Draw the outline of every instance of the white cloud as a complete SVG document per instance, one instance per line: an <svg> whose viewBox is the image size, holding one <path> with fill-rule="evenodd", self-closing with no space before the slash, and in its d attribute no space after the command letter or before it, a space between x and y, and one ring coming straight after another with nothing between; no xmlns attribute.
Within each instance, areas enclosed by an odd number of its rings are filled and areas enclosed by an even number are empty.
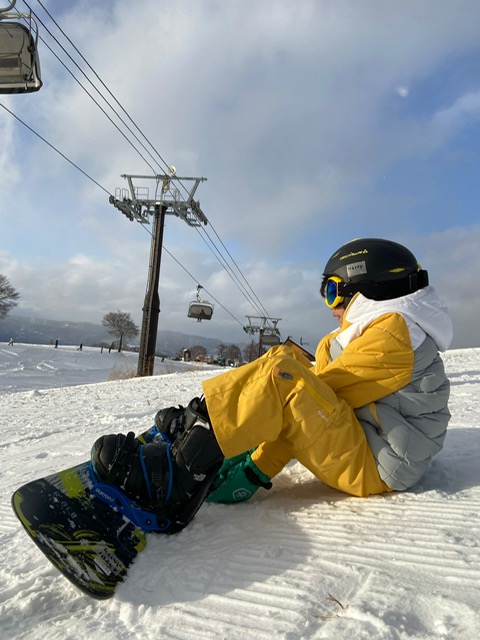
<svg viewBox="0 0 480 640"><path fill-rule="evenodd" d="M439 110L434 114L433 121L436 125L451 127L460 127L473 122L478 122L480 119L480 90L478 91L469 93L457 98L451 106Z"/></svg>
<svg viewBox="0 0 480 640"><path fill-rule="evenodd" d="M397 94L398 95L403 98L407 98L410 92L410 91L408 86L397 86L395 90Z"/></svg>
<svg viewBox="0 0 480 640"><path fill-rule="evenodd" d="M8 185L13 185L18 182L19 174L18 167L12 160L13 153L14 129L14 121L8 112L4 109L0 107L0 174L1 178L0 183L0 200L6 199L6 194L8 189ZM11 111L11 101L5 96L2 101ZM2 207L0 210L0 221L2 218L2 211L7 214L6 209Z"/></svg>
<svg viewBox="0 0 480 640"><path fill-rule="evenodd" d="M239 3L143 0L141 14L132 15L131 1L115 0L108 3L62 2L59 22L169 164L175 164L180 175L207 176L196 195L214 228L257 287L266 308L299 334L306 323L315 335L325 313L317 296L319 272L333 243L338 244L376 224L382 215L370 209L371 201L410 199L422 211L421 195L406 183L399 192L371 194L380 177L398 163L443 153L455 131L454 124L475 122L479 109L478 95L473 91L431 115L435 100L417 116L411 89L434 76L439 83L446 63L470 55L478 46L479 3L433 1L320 3L310 0L243 1ZM137 223L131 223L108 203L108 195L0 110L0 166L11 173L7 185L1 181L0 220L10 227L1 244L10 258L4 263L17 287L22 289L22 305L40 315L98 317L111 309L142 310L150 237ZM110 192L127 185L120 174L150 173L148 166L44 48L41 52L44 87L37 95L9 101L23 118ZM247 311L237 290L193 231L173 216L167 221L165 244L185 267L241 320ZM162 262L162 325L191 326L186 319L186 306L197 285L166 255ZM236 324L216 305L215 321L201 331L226 331ZM405 221L389 220L381 227L396 232ZM424 239L423 227L413 219L411 234ZM432 215L431 233L446 231ZM412 100L392 100L392 86L397 95Z"/></svg>

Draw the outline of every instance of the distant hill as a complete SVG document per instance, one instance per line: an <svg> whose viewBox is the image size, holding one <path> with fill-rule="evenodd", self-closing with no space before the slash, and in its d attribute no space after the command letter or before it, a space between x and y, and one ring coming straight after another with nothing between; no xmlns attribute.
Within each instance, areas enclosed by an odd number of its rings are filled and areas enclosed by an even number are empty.
<svg viewBox="0 0 480 640"><path fill-rule="evenodd" d="M104 327L93 323L81 322L58 321L30 318L8 314L0 323L0 342L8 342L12 337L15 342L38 344L52 344L57 340L62 344L73 345L77 344L92 345L103 343L110 344L112 340L112 335L108 333ZM215 354L217 347L222 341L217 339L185 334L179 332L158 330L157 339L157 353L162 355L171 356L175 355L182 349L196 345L203 345L211 355Z"/></svg>

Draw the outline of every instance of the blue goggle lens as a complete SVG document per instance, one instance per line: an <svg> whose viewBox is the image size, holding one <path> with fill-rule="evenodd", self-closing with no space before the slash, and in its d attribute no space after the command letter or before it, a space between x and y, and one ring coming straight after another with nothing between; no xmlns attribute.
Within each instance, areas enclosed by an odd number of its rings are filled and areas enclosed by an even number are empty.
<svg viewBox="0 0 480 640"><path fill-rule="evenodd" d="M336 282L329 280L326 287L325 297L327 302L330 306L333 305L338 295L338 285Z"/></svg>
<svg viewBox="0 0 480 640"><path fill-rule="evenodd" d="M343 282L341 279L335 276L328 279L326 284L324 293L325 297L325 302L329 308L334 308L340 305L344 302L345 298L339 292L339 284Z"/></svg>

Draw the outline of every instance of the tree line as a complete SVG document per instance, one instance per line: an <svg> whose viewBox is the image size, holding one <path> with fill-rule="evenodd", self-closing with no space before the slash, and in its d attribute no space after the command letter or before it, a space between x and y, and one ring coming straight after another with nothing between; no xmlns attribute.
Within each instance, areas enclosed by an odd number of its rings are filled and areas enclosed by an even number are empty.
<svg viewBox="0 0 480 640"><path fill-rule="evenodd" d="M18 304L18 300L20 296L19 292L13 287L6 276L0 273L0 320L4 318L10 310Z"/></svg>
<svg viewBox="0 0 480 640"><path fill-rule="evenodd" d="M102 322L108 333L118 339L117 352L123 351L125 342L138 336L140 330L135 324L129 313L118 310L114 312L110 312L104 315ZM242 351L238 345L220 343L217 348L216 358L213 359L214 363L226 365L237 365L243 362L250 362L258 356L258 345L252 340ZM0 274L0 321L19 303L20 294L11 284L5 275ZM177 359L184 359L185 350L189 352L191 361L208 361L209 356L206 348L200 344L183 349L175 355Z"/></svg>
<svg viewBox="0 0 480 640"><path fill-rule="evenodd" d="M175 359L180 360L188 360L200 362L206 362L212 364L218 364L224 366L237 366L245 362L250 362L258 356L258 344L252 341L242 350L237 344L228 344L220 343L216 349L217 352L215 356L209 355L207 349L202 345L196 345L182 349L175 354Z"/></svg>

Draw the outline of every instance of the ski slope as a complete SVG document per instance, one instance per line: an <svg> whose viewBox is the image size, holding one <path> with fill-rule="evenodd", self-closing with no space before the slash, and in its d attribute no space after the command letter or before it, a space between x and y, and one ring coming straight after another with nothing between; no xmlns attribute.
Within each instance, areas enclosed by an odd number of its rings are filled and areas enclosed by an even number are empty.
<svg viewBox="0 0 480 640"><path fill-rule="evenodd" d="M204 505L190 526L176 536L149 535L147 549L138 557L113 600L99 602L82 595L50 565L25 534L10 508L10 495L21 483L85 460L95 439L102 433L140 431L149 426L158 407L187 402L200 393L202 379L222 372L208 367L193 367L177 363L157 364L155 377L107 381L118 376L118 367L135 367L135 354L102 354L97 350L0 344L0 639L125 640L236 640L365 639L374 640L435 639L474 640L480 636L480 349L453 350L444 355L452 386L452 418L444 449L436 458L421 483L409 492L360 499L346 496L324 486L298 464L292 464L275 479L271 492L259 491L250 502L237 505Z"/></svg>

